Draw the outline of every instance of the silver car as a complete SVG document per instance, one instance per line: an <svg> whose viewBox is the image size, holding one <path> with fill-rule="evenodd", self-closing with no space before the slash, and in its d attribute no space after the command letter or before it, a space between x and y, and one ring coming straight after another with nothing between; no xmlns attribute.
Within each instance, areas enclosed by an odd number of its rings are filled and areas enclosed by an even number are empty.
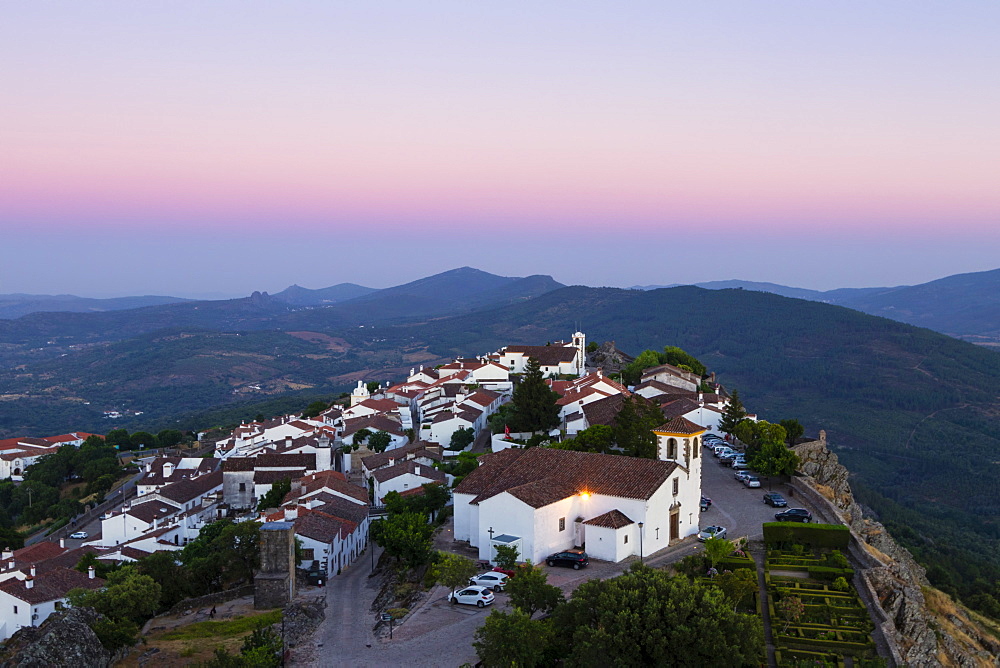
<svg viewBox="0 0 1000 668"><path fill-rule="evenodd" d="M761 484L758 478L754 476L748 475L743 479L743 483L746 487L751 488L760 488Z"/></svg>
<svg viewBox="0 0 1000 668"><path fill-rule="evenodd" d="M487 587L496 592L502 591L506 584L508 577L506 574L494 571L489 571L473 577L469 581L469 585L477 585Z"/></svg>
<svg viewBox="0 0 1000 668"><path fill-rule="evenodd" d="M699 532L698 537L699 541L704 542L712 538L719 538L723 539L726 538L727 532L727 528L720 526L709 526Z"/></svg>

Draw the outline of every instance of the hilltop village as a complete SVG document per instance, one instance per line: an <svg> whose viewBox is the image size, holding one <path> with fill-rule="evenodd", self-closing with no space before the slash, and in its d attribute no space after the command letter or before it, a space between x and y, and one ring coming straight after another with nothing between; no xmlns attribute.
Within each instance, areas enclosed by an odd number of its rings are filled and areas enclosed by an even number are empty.
<svg viewBox="0 0 1000 668"><path fill-rule="evenodd" d="M315 411L247 422L211 439L207 433L187 448L128 454L131 471L101 488L93 479L86 488L98 490L81 514L31 534L23 547L5 549L0 562L0 639L12 641L76 605L91 605L114 621L115 612L101 610L101 597L133 577L158 587L160 602L133 616L118 650L139 638L138 622L185 600L211 601L211 619L225 601L250 594L257 609L288 607L376 571L376 561L397 564L394 578L428 570L424 580L444 586L444 601L485 607L504 595L508 579L524 568L571 566L605 578L623 574L631 564L688 564L694 574L709 564L709 583L719 567L752 568L755 562L745 551L769 517L796 522L821 521L822 503L792 509L771 484L775 475L789 497L796 491L786 482L800 461L792 449L803 433L794 420L772 425L746 412L700 363L676 348L631 358L609 344L587 346L585 334L576 331L568 340L533 346L514 346L430 368L415 367L399 383L359 381L348 395ZM33 471L65 458L71 480L74 453L126 458L110 449L111 436L77 433L44 438L27 437L0 442L0 473L29 490ZM374 627L404 623L415 599L390 578L387 601L397 601ZM837 651L875 657L876 648L863 632ZM835 577L853 572L838 551L818 559ZM149 566L154 562L187 582L167 599L170 580ZM335 634L330 622L300 652L308 666L322 634ZM750 512L742 495L757 489L765 502ZM583 582L549 575L567 595ZM785 655L807 657L816 648L790 643ZM732 614L756 616L740 597ZM348 612L350 619L365 619L368 609ZM729 510L715 510L711 494ZM754 631L751 654L763 634ZM837 530L836 511L825 513Z"/></svg>

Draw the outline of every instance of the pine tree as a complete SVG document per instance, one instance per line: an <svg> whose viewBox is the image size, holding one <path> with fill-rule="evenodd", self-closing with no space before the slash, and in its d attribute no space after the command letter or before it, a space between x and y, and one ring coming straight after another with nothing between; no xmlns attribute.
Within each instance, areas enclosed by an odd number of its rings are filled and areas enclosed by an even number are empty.
<svg viewBox="0 0 1000 668"><path fill-rule="evenodd" d="M739 397L738 391L734 390L729 400L722 418L719 423L719 429L726 433L732 434L736 427L747 415L747 413Z"/></svg>
<svg viewBox="0 0 1000 668"><path fill-rule="evenodd" d="M524 377L514 391L512 399L514 410L514 430L524 432L547 431L559 425L559 407L556 403L560 396L546 385L538 361L534 358L529 358Z"/></svg>

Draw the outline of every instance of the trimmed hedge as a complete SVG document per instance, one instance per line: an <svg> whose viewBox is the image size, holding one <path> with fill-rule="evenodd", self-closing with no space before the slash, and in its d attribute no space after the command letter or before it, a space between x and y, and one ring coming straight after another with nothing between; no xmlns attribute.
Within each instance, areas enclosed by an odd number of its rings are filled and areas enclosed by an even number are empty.
<svg viewBox="0 0 1000 668"><path fill-rule="evenodd" d="M850 538L850 529L844 525L803 523L793 522L768 522L763 524L764 541L768 544L800 543L820 547L845 549L849 546Z"/></svg>
<svg viewBox="0 0 1000 668"><path fill-rule="evenodd" d="M839 568L823 566L809 566L808 571L810 577L819 580L831 581L835 580L839 577L843 577L850 582L854 574L854 570L849 568Z"/></svg>
<svg viewBox="0 0 1000 668"><path fill-rule="evenodd" d="M730 570L745 569L755 569L756 567L755 562L750 557L744 558L731 556L721 559L715 567L721 572L726 569Z"/></svg>

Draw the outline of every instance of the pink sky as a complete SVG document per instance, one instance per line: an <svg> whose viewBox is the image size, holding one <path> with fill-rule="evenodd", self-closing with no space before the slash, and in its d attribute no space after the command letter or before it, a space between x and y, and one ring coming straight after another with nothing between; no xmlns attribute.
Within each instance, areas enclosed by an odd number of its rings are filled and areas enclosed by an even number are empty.
<svg viewBox="0 0 1000 668"><path fill-rule="evenodd" d="M1000 265L1000 87L1000 59L994 41L1000 6L918 6L905 2L853 5L709 3L562 4L488 6L481 3L127 3L32 3L9 3L0 30L0 72L6 88L0 111L0 226L10 251L0 272L0 292L188 292L209 282L240 293L264 284L298 282L316 287L351 279L376 251L389 272L368 282L388 284L464 264L486 267L497 258L480 258L484 243L503 248L513 273L549 273L566 282L622 284L706 281L700 254L650 266L632 262L626 246L601 245L604 261L629 270L588 277L576 264L608 230L667 251L675 242L728 259L707 278L739 277L817 287L911 282ZM357 247L350 257L331 257L328 271L246 277L204 273L188 280L164 275L139 285L111 267L81 279L66 275L30 276L28 265L66 252L62 267L73 267L73 255L154 246L181 254L194 247L223 256L236 235L248 253L267 253L279 236L293 254L292 239L346 240ZM809 261L770 269L758 259L764 251L801 259L824 247L840 270L818 278ZM433 266L407 266L415 250L435 260Z"/></svg>

